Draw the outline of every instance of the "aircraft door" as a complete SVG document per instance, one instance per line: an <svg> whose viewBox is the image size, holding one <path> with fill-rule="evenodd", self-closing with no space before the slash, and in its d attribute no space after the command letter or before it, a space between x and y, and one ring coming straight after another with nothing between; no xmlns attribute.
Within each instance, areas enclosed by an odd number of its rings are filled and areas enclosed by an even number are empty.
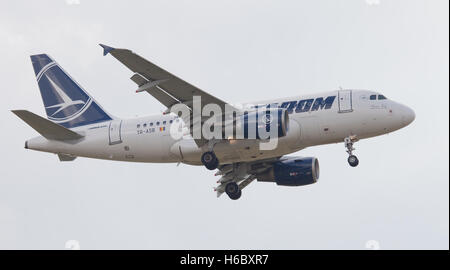
<svg viewBox="0 0 450 270"><path fill-rule="evenodd" d="M352 90L340 90L339 92L338 90L338 95L339 113L353 112L352 105Z"/></svg>
<svg viewBox="0 0 450 270"><path fill-rule="evenodd" d="M118 144L122 142L121 137L121 127L122 121L120 120L114 120L110 122L109 129L109 144L111 145Z"/></svg>

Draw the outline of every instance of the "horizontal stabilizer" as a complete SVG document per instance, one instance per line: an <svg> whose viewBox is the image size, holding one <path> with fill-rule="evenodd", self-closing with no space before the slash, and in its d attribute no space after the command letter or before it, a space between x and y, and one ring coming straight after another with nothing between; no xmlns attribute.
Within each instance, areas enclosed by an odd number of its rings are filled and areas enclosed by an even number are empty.
<svg viewBox="0 0 450 270"><path fill-rule="evenodd" d="M41 117L33 113L26 110L11 110L15 114L34 129L44 137L50 140L75 140L83 138L84 136L78 133L64 127L51 121Z"/></svg>

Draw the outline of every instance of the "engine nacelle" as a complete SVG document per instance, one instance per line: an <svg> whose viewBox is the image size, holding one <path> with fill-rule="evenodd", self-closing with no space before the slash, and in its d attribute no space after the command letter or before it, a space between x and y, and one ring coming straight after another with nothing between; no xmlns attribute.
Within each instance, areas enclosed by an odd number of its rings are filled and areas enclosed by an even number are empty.
<svg viewBox="0 0 450 270"><path fill-rule="evenodd" d="M277 138L286 136L288 130L289 116L287 110L282 108L266 108L255 111L247 112L242 115L238 117L237 121L234 123L236 132L236 139L266 139Z"/></svg>
<svg viewBox="0 0 450 270"><path fill-rule="evenodd" d="M319 166L318 159L314 157L291 157L286 159L279 161L273 164L272 168L268 171L257 176L257 181L268 182L276 182L277 185L288 186L298 186L307 185L311 184L316 183L319 178Z"/></svg>

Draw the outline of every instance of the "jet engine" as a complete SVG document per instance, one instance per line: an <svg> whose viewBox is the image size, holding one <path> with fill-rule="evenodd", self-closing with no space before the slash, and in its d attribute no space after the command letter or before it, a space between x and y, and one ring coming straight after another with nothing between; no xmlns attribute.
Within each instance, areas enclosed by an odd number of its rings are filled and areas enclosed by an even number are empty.
<svg viewBox="0 0 450 270"><path fill-rule="evenodd" d="M278 161L267 171L258 175L256 180L264 182L276 182L277 185L288 186L298 186L307 185L311 184L316 183L319 178L319 163L317 158L313 157L288 157L288 158Z"/></svg>

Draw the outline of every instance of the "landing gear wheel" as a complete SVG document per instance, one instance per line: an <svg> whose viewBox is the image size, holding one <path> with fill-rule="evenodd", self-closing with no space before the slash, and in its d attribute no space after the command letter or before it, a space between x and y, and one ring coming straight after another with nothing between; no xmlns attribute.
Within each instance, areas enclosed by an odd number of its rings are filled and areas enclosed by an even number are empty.
<svg viewBox="0 0 450 270"><path fill-rule="evenodd" d="M238 200L241 196L242 195L242 191L240 189L239 192L236 194L232 195L228 195L230 199L234 200Z"/></svg>
<svg viewBox="0 0 450 270"><path fill-rule="evenodd" d="M214 170L218 168L219 162L214 152L209 151L204 153L203 154L201 157L201 161L207 169L212 170Z"/></svg>
<svg viewBox="0 0 450 270"><path fill-rule="evenodd" d="M237 184L238 183L232 182L230 183L228 183L225 187L225 191L229 197L230 199L235 200L239 199L241 197L242 193Z"/></svg>
<svg viewBox="0 0 450 270"><path fill-rule="evenodd" d="M356 167L359 163L359 162L358 158L354 155L353 156L353 152L355 149L353 146L354 143L358 141L358 140L357 136L353 135L352 136L346 137L344 140L345 147L347 150L345 151L349 154L348 161L349 165L353 167Z"/></svg>
<svg viewBox="0 0 450 270"><path fill-rule="evenodd" d="M355 167L359 164L359 162L358 158L354 155L350 155L348 158L348 162L350 166Z"/></svg>

